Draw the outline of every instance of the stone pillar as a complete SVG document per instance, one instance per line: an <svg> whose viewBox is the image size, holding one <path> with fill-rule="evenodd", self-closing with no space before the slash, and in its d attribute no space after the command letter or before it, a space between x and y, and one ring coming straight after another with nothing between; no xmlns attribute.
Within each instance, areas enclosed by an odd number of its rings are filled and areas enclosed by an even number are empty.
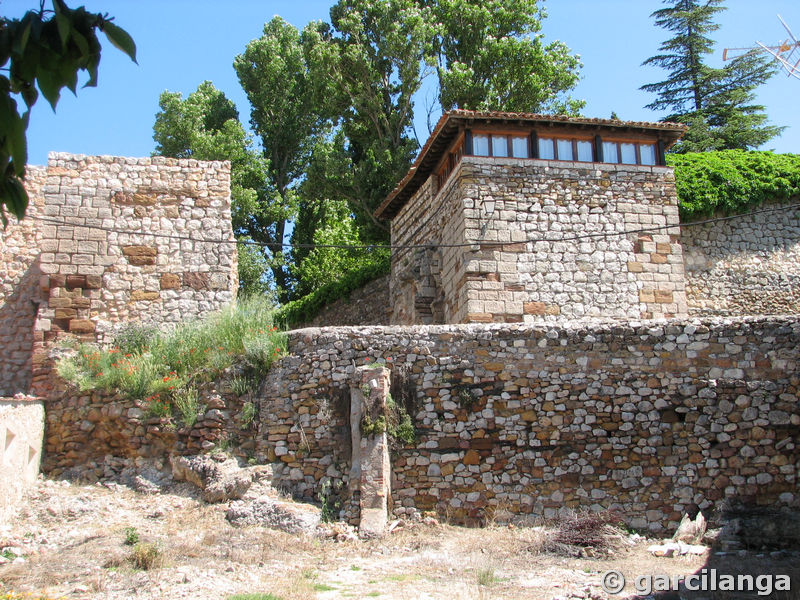
<svg viewBox="0 0 800 600"><path fill-rule="evenodd" d="M351 386L351 408L352 462L350 482L351 491L360 490L360 534L364 537L381 536L385 531L388 520L388 501L390 497L390 465L388 440L386 430L386 405L389 392L389 370L383 367L364 366L356 369Z"/></svg>

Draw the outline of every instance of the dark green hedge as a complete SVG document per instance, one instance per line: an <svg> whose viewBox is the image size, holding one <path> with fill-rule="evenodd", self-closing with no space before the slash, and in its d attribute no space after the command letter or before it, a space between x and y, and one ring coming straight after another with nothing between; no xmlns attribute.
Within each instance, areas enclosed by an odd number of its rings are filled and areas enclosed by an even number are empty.
<svg viewBox="0 0 800 600"><path fill-rule="evenodd" d="M781 201L800 194L800 155L756 151L727 150L715 152L679 154L668 155L668 164L675 168L676 185L680 206L681 221L687 221L711 215L719 211L725 214L743 212L768 200Z"/></svg>
<svg viewBox="0 0 800 600"><path fill-rule="evenodd" d="M326 285L303 297L285 304L278 310L275 318L277 323L289 329L312 320L325 306L348 296L353 291L382 276L389 274L390 270L390 257L386 254L356 270L346 272L342 278Z"/></svg>

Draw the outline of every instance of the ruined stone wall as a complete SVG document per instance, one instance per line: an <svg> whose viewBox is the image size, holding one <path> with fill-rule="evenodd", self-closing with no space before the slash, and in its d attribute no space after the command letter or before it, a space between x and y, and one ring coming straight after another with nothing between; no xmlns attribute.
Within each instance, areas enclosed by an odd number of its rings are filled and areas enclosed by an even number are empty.
<svg viewBox="0 0 800 600"><path fill-rule="evenodd" d="M293 328L331 326L378 325L389 325L390 318L389 275L370 282L350 293L348 297L337 300L324 308L309 322Z"/></svg>
<svg viewBox="0 0 800 600"><path fill-rule="evenodd" d="M392 491L395 514L431 509L463 523L479 523L495 512L551 517L563 509L619 509L631 526L673 530L684 512L699 507L709 514L726 502L800 508L797 486L800 469L800 373L800 322L786 318L744 318L622 324L571 322L549 325L472 325L421 327L307 329L290 333L290 355L270 374L261 407L262 431L259 455L276 461L276 483L301 496L314 497L325 479L346 483L349 471L347 409L338 409L356 367L383 359L392 371L392 394L397 403L411 395L417 442L394 451Z"/></svg>
<svg viewBox="0 0 800 600"><path fill-rule="evenodd" d="M28 391L31 381L34 326L39 305L45 295L40 290L41 275L38 258L40 251L36 237L36 217L41 216L44 210L44 200L42 190L46 177L46 170L41 167L27 167L26 188L29 194L28 217L19 223L13 217L5 230L0 230L0 350L0 396L11 396Z"/></svg>
<svg viewBox="0 0 800 600"><path fill-rule="evenodd" d="M47 169L32 168L26 182L32 202L28 215L21 223L12 222L0 236L0 335L4 350L0 357L0 394L27 392L32 383L47 382L47 369L41 349L64 331L92 341L111 342L116 330L129 323L160 325L174 323L216 310L233 299L237 288L236 253L230 217L230 175L228 163L159 158L129 158L51 153Z"/></svg>
<svg viewBox="0 0 800 600"><path fill-rule="evenodd" d="M431 243L435 249L424 251L440 258L431 262L440 268L438 288L445 307L440 320L420 318L409 307L413 285L428 287L421 258L407 259L413 252L401 249L393 261L392 300L396 306L393 323L532 322L547 316L637 318L656 318L686 315L683 262L679 240L677 197L671 168L473 157L464 157L445 183L445 189L435 194L433 176L392 221L393 243ZM619 233L656 227L663 230L623 235ZM474 244L466 247L436 246L461 243ZM403 267L403 260L412 264L413 268Z"/></svg>
<svg viewBox="0 0 800 600"><path fill-rule="evenodd" d="M53 376L56 392L47 401L42 467L42 471L53 477L72 475L90 481L117 475L129 459L162 459L162 468L169 469L168 456L201 454L222 446L244 460L255 455L257 421L248 420L244 405L254 399L249 395L238 396L230 390L230 381L200 386L201 405L205 407L195 423L188 427L179 419L169 419L149 414L147 401L136 401L119 394L95 391L82 392Z"/></svg>
<svg viewBox="0 0 800 600"><path fill-rule="evenodd" d="M690 312L697 314L735 315L740 314L783 314L800 312L800 209L782 210L781 204L767 204L748 215L720 222L697 225L687 224L682 228L681 235L686 271L687 298Z"/></svg>
<svg viewBox="0 0 800 600"><path fill-rule="evenodd" d="M75 392L62 393L48 411L45 468L56 474L74 469L99 476L119 461L105 456L160 458L171 454L203 451L227 438L227 447L242 456L273 464L275 485L299 497L319 499L325 481L342 502L344 517L357 520L359 497L351 494L353 480L351 403L354 375L364 365L388 367L393 401L408 408L417 431L414 444L396 444L392 452L392 512L400 516L430 509L459 522L478 524L496 514L551 517L566 509L620 510L630 526L672 531L684 513L700 507L708 517L727 503L800 509L797 487L800 474L800 322L791 316L617 323L562 320L558 323L304 329L289 332L289 355L275 363L255 398L260 418L251 429L242 429L242 398L201 390L201 403L214 404L193 429L169 427L166 421L147 417L140 405L121 398Z"/></svg>

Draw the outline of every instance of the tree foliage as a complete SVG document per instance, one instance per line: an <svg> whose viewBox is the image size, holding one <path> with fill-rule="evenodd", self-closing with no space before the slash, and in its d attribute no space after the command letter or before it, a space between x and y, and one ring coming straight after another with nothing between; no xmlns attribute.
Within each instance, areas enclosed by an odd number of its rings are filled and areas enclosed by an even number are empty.
<svg viewBox="0 0 800 600"><path fill-rule="evenodd" d="M754 104L754 90L774 74L776 70L763 55L752 53L736 58L721 69L709 67L704 59L713 52L714 41L708 35L720 27L714 22L715 15L724 9L723 0L663 0L668 6L652 13L657 25L675 34L660 46L660 53L647 59L643 64L661 67L669 72L669 76L663 81L642 86L643 90L657 94L656 99L646 108L671 111L664 120L686 123L690 128L682 140L673 148L673 152L695 152L726 149L748 149L762 145L780 133L783 128L769 125L763 106Z"/></svg>
<svg viewBox="0 0 800 600"><path fill-rule="evenodd" d="M421 4L428 7L434 35L429 40L429 51L437 70L440 92L440 102L443 110L458 108L477 110L495 110L576 114L586 103L565 95L577 84L581 61L560 40L544 45L540 22L546 17L545 9L535 0L422 0Z"/></svg>
<svg viewBox="0 0 800 600"><path fill-rule="evenodd" d="M265 156L269 159L267 171L270 187L275 192L269 202L273 216L274 227L261 238L254 236L256 240L265 242L272 253L273 271L281 299L286 299L290 276L283 247L287 223L297 215L297 201L296 188L308 164L310 139L320 125L323 119L314 103L313 90L300 34L297 29L277 16L265 25L262 36L248 44L244 53L235 58L234 67L251 104L251 125L260 138Z"/></svg>
<svg viewBox="0 0 800 600"><path fill-rule="evenodd" d="M27 142L26 135L31 109L41 93L54 110L64 87L76 94L79 71L86 71L90 77L83 87L97 86L101 47L96 30L103 31L110 43L136 61L136 46L130 35L114 23L112 17L88 12L82 7L70 9L63 0L52 0L52 10L45 10L43 0L39 9L29 11L20 19L0 18L0 66L7 70L8 75L0 75L0 203L0 218L5 226L8 221L6 210L21 220L29 202L22 181L27 160ZM25 106L20 113L19 98Z"/></svg>
<svg viewBox="0 0 800 600"><path fill-rule="evenodd" d="M356 216L362 239L369 241L388 240L388 228L373 217L373 211L408 170L418 149L418 143L413 131L414 96L422 84L426 41L430 34L430 26L425 17L425 11L413 0L341 0L331 8L331 27L321 24L316 27L320 43L312 57L318 81L325 81L325 89L330 100L328 111L342 135L334 139L338 145L335 154L343 161L343 167L334 171L348 175L345 179L339 178L335 198L347 200Z"/></svg>
<svg viewBox="0 0 800 600"><path fill-rule="evenodd" d="M800 155L736 150L728 150L716 152L694 153L668 156L668 164L674 167L681 219L686 221L721 212L725 214L740 213L753 208L766 201L785 201L800 196Z"/></svg>
<svg viewBox="0 0 800 600"><path fill-rule="evenodd" d="M413 126L414 99L426 76L439 72L446 110L453 107L572 112L582 106L564 95L576 83L579 62L562 43L544 45L539 31L543 12L534 0L489 1L465 0L339 0L330 10L330 23L311 22L301 32L277 16L265 25L262 36L250 42L233 65L251 104L250 123L264 150L267 196L258 200L270 213L268 233L251 226L243 231L269 247L273 276L282 301L299 297L343 277L354 269L362 274L361 266L389 257L386 251L327 248L331 244L368 245L388 241L388 226L374 219L373 212L410 168L419 146ZM216 129L228 114L224 106L206 103L204 111L215 110L214 115L193 119L192 132L204 118L215 125L203 124L204 129ZM177 147L196 147L185 142L186 132L171 124ZM282 250L289 222L293 222L291 254ZM446 51L432 50L446 41Z"/></svg>

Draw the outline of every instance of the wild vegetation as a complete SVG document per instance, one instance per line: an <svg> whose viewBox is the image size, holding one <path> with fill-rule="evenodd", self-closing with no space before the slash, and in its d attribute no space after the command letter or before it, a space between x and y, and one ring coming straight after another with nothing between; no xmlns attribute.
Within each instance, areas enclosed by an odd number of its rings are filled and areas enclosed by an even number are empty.
<svg viewBox="0 0 800 600"><path fill-rule="evenodd" d="M93 344L77 344L74 352L59 361L57 368L60 375L83 390L118 391L135 399L145 400L152 415L165 417L177 412L188 427L192 424L198 409L197 385L218 378L224 370L235 365L245 372L262 374L267 372L274 360L286 351L286 336L273 325L273 306L265 298L252 297L242 299L225 309L197 322L186 322L167 332L139 326L131 326L117 336L115 345L109 348L101 348Z"/></svg>

